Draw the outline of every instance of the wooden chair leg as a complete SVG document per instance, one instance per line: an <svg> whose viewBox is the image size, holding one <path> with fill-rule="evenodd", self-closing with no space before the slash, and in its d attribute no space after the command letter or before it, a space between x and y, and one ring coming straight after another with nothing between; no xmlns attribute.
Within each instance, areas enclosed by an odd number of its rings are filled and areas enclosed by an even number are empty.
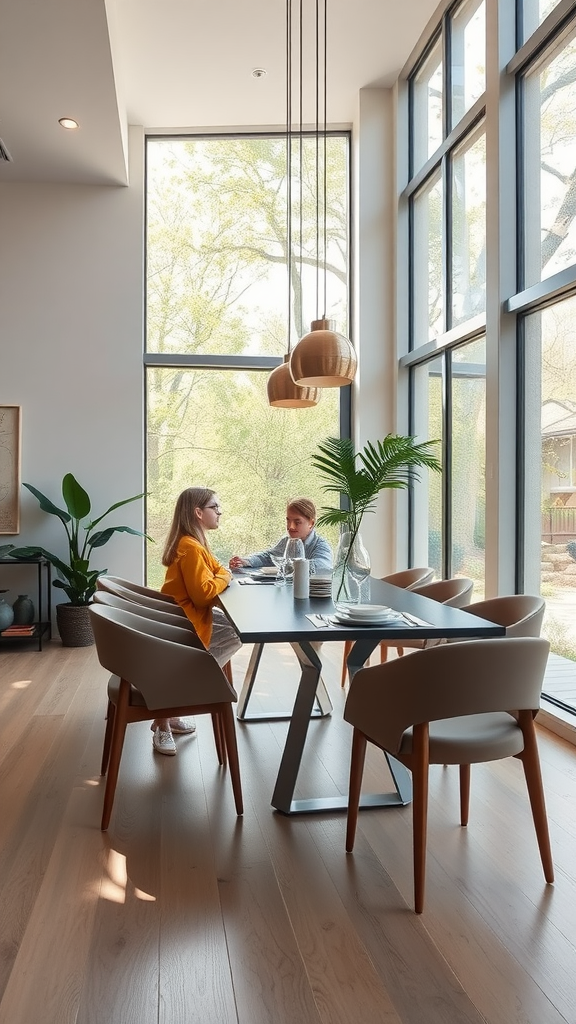
<svg viewBox="0 0 576 1024"><path fill-rule="evenodd" d="M106 716L106 723L101 766L101 776L106 775L109 761L110 751L110 746L113 732L115 708L113 704L109 699Z"/></svg>
<svg viewBox="0 0 576 1024"><path fill-rule="evenodd" d="M469 818L470 784L470 764L463 764L459 766L460 776L460 822L462 826L467 826Z"/></svg>
<svg viewBox="0 0 576 1024"><path fill-rule="evenodd" d="M366 752L367 737L354 727L353 733L351 759L347 819L346 844L346 852L351 852L353 849L357 824L362 779Z"/></svg>
<svg viewBox="0 0 576 1024"><path fill-rule="evenodd" d="M404 653L404 649L401 647L397 647L396 649L398 658L399 657L402 657Z"/></svg>
<svg viewBox="0 0 576 1024"><path fill-rule="evenodd" d="M380 663L382 664L386 662L388 658L388 644L382 641L379 646L380 646Z"/></svg>
<svg viewBox="0 0 576 1024"><path fill-rule="evenodd" d="M115 709L113 730L110 751L106 784L104 796L101 826L102 831L107 830L111 816L127 722L127 714L130 686L125 680L121 680L118 701Z"/></svg>
<svg viewBox="0 0 576 1024"><path fill-rule="evenodd" d="M415 911L418 914L422 913L424 904L427 831L428 785L429 763L429 728L428 723L422 723L414 726L412 746L413 754L412 764L413 778L413 845L414 867L414 889Z"/></svg>
<svg viewBox="0 0 576 1024"><path fill-rule="evenodd" d="M345 686L347 675L347 659L352 649L353 645L353 641L346 640L344 643L344 648L342 664L341 681L341 687Z"/></svg>
<svg viewBox="0 0 576 1024"><path fill-rule="evenodd" d="M547 818L535 728L531 711L521 711L519 717L519 722L524 738L524 750L519 756L523 765L536 833L545 878L548 883L554 882L554 873Z"/></svg>
<svg viewBox="0 0 576 1024"><path fill-rule="evenodd" d="M233 713L232 712L231 704L225 702L220 713L220 720L223 730L225 746L227 751L229 765L236 810L238 815L243 815L243 803L240 774L237 744Z"/></svg>
<svg viewBox="0 0 576 1024"><path fill-rule="evenodd" d="M216 750L219 764L225 766L226 764L226 750L222 732L221 718L219 713L214 712L212 715L212 721Z"/></svg>

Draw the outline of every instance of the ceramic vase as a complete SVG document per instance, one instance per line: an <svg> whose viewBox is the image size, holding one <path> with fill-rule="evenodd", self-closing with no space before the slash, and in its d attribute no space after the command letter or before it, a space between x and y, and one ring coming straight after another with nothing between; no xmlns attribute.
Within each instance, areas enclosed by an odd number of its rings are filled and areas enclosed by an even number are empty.
<svg viewBox="0 0 576 1024"><path fill-rule="evenodd" d="M14 618L14 613L12 608L4 599L0 598L0 632L13 624Z"/></svg>
<svg viewBox="0 0 576 1024"><path fill-rule="evenodd" d="M337 608L360 603L362 583L370 576L370 558L359 533L355 535L347 531L341 534L335 553L332 583L332 599Z"/></svg>
<svg viewBox="0 0 576 1024"><path fill-rule="evenodd" d="M19 625L31 625L34 621L35 610L33 602L28 595L19 595L12 607L14 615L13 623Z"/></svg>

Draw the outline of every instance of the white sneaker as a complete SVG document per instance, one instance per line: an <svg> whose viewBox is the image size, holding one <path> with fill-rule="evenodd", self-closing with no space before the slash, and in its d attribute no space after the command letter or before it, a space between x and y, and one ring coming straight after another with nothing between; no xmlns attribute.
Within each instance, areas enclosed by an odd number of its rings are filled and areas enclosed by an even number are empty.
<svg viewBox="0 0 576 1024"><path fill-rule="evenodd" d="M196 730L194 718L190 717L185 718L174 718L169 720L171 732L175 734L193 734Z"/></svg>
<svg viewBox="0 0 576 1024"><path fill-rule="evenodd" d="M157 726L153 733L153 747L156 752L167 755L176 755L176 746L173 739L171 731L166 731Z"/></svg>

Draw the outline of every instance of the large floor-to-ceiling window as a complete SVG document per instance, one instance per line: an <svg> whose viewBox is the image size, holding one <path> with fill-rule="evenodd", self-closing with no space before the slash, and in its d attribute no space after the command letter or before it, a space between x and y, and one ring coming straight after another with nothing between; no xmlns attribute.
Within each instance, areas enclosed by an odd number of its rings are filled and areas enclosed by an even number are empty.
<svg viewBox="0 0 576 1024"><path fill-rule="evenodd" d="M412 506L412 556L417 564L431 564L439 576L465 575L475 579L475 600L483 596L485 576L484 551L486 408L485 396L486 226L485 53L485 3L472 0L448 11L407 79L408 135L408 179L401 198L406 208L405 223L409 236L410 353L403 362L409 368L411 399L411 431L441 443L443 476L415 488Z"/></svg>
<svg viewBox="0 0 576 1024"><path fill-rule="evenodd" d="M523 370L523 446L526 469L524 484L523 521L520 577L527 589L539 588L547 603L544 630L555 653L576 662L576 336L574 326L576 297L576 14L572 5L550 3L536 5L526 1L522 9L524 46L519 52L513 68L518 85L519 240L520 248L518 291L509 304L518 316L519 351ZM551 697L576 709L576 687L570 677L559 672Z"/></svg>
<svg viewBox="0 0 576 1024"><path fill-rule="evenodd" d="M409 391L412 429L421 435L442 440L443 478L413 493L411 555L419 564L425 556L444 575L461 573L475 578L475 598L488 593L541 592L547 603L543 632L550 640L557 665L576 662L576 270L576 7L568 0L462 0L442 7L434 33L421 42L418 59L407 69L399 89L399 108L406 113L409 130L399 141L405 152L399 192L399 227L404 236L409 287L398 293L408 312L411 336L399 361ZM559 668L554 696L576 711L576 672Z"/></svg>
<svg viewBox="0 0 576 1024"><path fill-rule="evenodd" d="M151 137L147 139L146 232L147 264L146 343L147 487L147 530L155 542L148 545L148 581L155 585L162 579L161 553L176 497L186 487L198 483L216 489L224 509L220 528L211 545L221 559L258 550L283 535L286 500L298 495L310 496L320 507L325 500L317 476L311 469L310 456L321 439L349 431L350 388L323 390L318 406L303 409L270 408L265 385L271 368L280 364L288 346L288 301L292 328L291 346L308 330L323 301L340 330L348 334L349 194L349 141L347 133L329 133L326 142L326 247L318 238L317 184L325 176L313 135L292 139L291 290L288 296L286 136L194 137ZM317 265L326 263L326 297Z"/></svg>

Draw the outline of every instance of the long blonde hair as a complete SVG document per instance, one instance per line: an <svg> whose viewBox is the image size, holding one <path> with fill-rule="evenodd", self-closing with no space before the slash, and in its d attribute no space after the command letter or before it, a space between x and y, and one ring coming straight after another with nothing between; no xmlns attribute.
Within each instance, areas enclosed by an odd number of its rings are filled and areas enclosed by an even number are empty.
<svg viewBox="0 0 576 1024"><path fill-rule="evenodd" d="M203 487L189 487L182 492L177 499L172 522L165 545L162 558L162 564L167 567L174 561L180 539L184 536L191 536L198 540L204 547L208 547L206 536L195 515L195 508L205 508L215 495L216 491Z"/></svg>

